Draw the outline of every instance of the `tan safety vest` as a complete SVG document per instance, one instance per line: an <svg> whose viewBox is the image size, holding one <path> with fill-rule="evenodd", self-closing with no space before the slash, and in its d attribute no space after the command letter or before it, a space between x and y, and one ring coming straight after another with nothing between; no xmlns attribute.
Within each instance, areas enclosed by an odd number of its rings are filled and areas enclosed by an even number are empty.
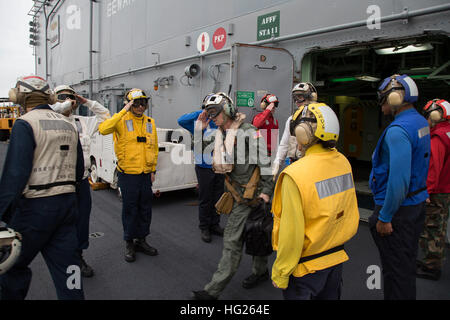
<svg viewBox="0 0 450 320"><path fill-rule="evenodd" d="M234 148L236 140L237 131L244 121L246 117L246 114L237 113L236 118L233 122L230 127L226 132L225 140L224 138L222 129L216 130L214 150L213 157L213 163L212 165L214 172L220 174L229 173L233 170L234 166Z"/></svg>
<svg viewBox="0 0 450 320"><path fill-rule="evenodd" d="M333 150L328 152L312 153L300 159L285 169L281 174L278 183L283 179L284 175L289 175L297 185L300 193L305 222L305 237L301 258L312 256L340 246L352 238L357 231L359 220L359 213L351 167L347 159L339 152ZM301 271L301 274L308 273L308 265L316 270L324 269L348 260L346 253L342 249L331 254L306 262L306 269ZM281 188L277 185L274 197L274 203L281 200ZM274 225L274 230L279 230L279 225ZM280 219L275 219L279 224ZM273 244L277 247L277 243Z"/></svg>
<svg viewBox="0 0 450 320"><path fill-rule="evenodd" d="M76 176L77 149L78 137L77 130L64 116L57 113L52 110L45 109L31 110L20 118L30 124L34 135L36 146L34 153L33 166L29 180L23 192L25 198L38 198L52 196L67 193L75 192Z"/></svg>

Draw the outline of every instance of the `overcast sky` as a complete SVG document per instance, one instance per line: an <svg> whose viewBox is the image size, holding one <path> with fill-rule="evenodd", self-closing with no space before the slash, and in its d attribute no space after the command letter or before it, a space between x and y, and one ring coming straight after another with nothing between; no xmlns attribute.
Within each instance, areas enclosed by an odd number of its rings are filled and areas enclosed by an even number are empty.
<svg viewBox="0 0 450 320"><path fill-rule="evenodd" d="M0 0L0 97L7 97L9 89L15 85L17 77L24 75L29 75L34 73L34 60L32 47L29 44L29 22L32 18L27 15L33 4L32 0Z"/></svg>

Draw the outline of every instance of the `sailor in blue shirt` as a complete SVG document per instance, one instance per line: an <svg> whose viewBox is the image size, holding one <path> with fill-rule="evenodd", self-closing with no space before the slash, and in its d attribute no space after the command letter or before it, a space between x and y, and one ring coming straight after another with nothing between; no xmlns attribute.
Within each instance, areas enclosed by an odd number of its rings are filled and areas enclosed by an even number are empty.
<svg viewBox="0 0 450 320"><path fill-rule="evenodd" d="M10 91L10 100L23 106L27 112L16 121L14 125L0 183L0 220L7 222L8 226L22 235L22 248L20 256L12 268L0 277L1 300L24 300L27 294L32 275L29 265L40 251L43 255L53 279L59 299L84 299L81 279L75 279L73 283L67 280L74 274L70 270L80 265L80 258L76 251L78 244L76 224L77 215L75 187L82 179L84 168L83 155L76 128L62 116L56 113L48 105L54 103L53 95L47 83L39 76L20 77L15 88Z"/></svg>
<svg viewBox="0 0 450 320"><path fill-rule="evenodd" d="M369 221L372 235L379 250L383 268L385 299L416 299L415 275L419 236L423 228L425 213L425 202L428 196L426 189L426 184L430 155L430 132L427 121L416 110L412 104L418 99L418 89L413 80L407 75L394 75L385 79L379 89L380 104L385 115L392 115L396 118L385 130L381 136L372 157L372 171L370 177L370 186L374 196L375 210Z"/></svg>
<svg viewBox="0 0 450 320"><path fill-rule="evenodd" d="M205 153L204 150L197 150L194 147L195 170L199 186L199 227L201 231L201 238L204 242L211 243L211 234L215 234L221 236L223 235L223 230L220 226L220 216L216 213L215 204L220 198L224 191L224 176L219 174L215 174L212 168L212 148L210 153ZM206 117L203 103L202 109L182 116L178 120L178 124L182 127L187 130L193 135L195 134L195 124L200 116ZM208 127L204 131L203 138L213 137L217 128L213 121L209 121ZM209 95L207 95L204 100L205 101Z"/></svg>

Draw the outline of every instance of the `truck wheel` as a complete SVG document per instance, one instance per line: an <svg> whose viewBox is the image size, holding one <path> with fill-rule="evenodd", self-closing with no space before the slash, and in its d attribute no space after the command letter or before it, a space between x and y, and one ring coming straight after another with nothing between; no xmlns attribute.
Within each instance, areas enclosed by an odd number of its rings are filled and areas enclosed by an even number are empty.
<svg viewBox="0 0 450 320"><path fill-rule="evenodd" d="M98 176L97 167L95 163L92 163L90 169L91 170L90 175L91 180L93 183L97 183L99 179L98 180Z"/></svg>
<svg viewBox="0 0 450 320"><path fill-rule="evenodd" d="M120 187L117 187L117 195L121 203L123 201L121 189Z"/></svg>
<svg viewBox="0 0 450 320"><path fill-rule="evenodd" d="M0 141L7 141L7 140L9 136L9 131L7 130L0 130Z"/></svg>
<svg viewBox="0 0 450 320"><path fill-rule="evenodd" d="M113 180L110 184L110 187L113 189L117 189L118 187L118 170L116 169L114 173Z"/></svg>

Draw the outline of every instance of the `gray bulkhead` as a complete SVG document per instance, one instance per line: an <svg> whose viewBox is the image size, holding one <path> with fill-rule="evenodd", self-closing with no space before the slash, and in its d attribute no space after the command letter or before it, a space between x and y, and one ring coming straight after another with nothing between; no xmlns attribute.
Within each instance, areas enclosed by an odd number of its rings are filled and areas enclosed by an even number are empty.
<svg viewBox="0 0 450 320"><path fill-rule="evenodd" d="M99 100L115 112L121 108L123 94L127 88L140 87L153 97L149 114L156 119L158 127L177 128L176 119L182 114L199 108L202 98L213 90L228 92L233 80L234 62L229 50L234 43L257 44L285 49L292 55L294 72L292 82L312 80L309 70L301 70L304 54L314 49L339 47L348 44L421 35L427 30L449 33L449 2L444 0L420 1L401 1L395 0L375 1L381 13L381 29L370 29L366 23L374 12L369 10L374 1L329 0L309 1L280 0L276 1L262 0L231 1L199 0L184 1L178 0L155 1L139 0L102 0L92 3L92 25L91 20L91 2L82 0L61 0L52 2L46 9L47 14L57 5L49 22L49 37L54 36L48 44L47 54L42 42L36 46L36 73L44 77L47 71L49 81L55 86L63 83L72 85L77 90ZM266 40L258 41L258 16L279 12L279 36ZM197 41L202 32L206 32L212 38L215 31L222 27L227 32L226 41L222 49L215 49L211 40L208 49L203 55L198 52ZM284 90L279 96L285 102L280 107L280 123L282 127L291 110L290 90ZM201 67L201 74L189 80L184 74L186 66L196 63ZM37 18L40 24L40 34L44 34L45 19L42 10ZM260 96L265 88L254 87L255 99L259 103ZM239 88L231 86L231 94L234 99ZM423 15L423 9L434 8L433 13ZM155 81L159 81L159 89L154 91ZM92 29L92 51L90 45L91 25ZM92 66L90 69L90 55L92 55ZM44 59L48 55L48 66Z"/></svg>

